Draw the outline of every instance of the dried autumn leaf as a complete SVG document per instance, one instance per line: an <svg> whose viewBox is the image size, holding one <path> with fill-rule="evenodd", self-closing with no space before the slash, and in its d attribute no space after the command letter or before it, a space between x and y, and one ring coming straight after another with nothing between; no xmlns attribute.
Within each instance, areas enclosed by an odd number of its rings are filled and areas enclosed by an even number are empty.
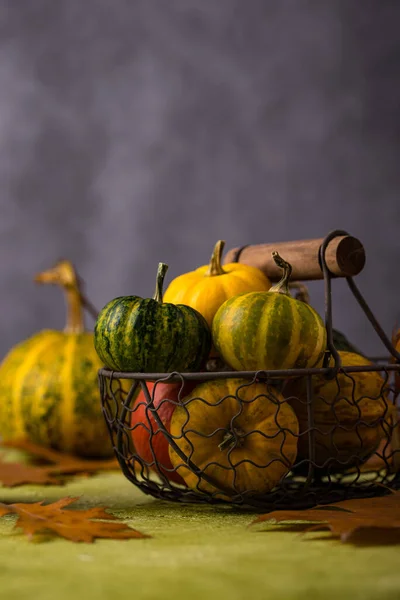
<svg viewBox="0 0 400 600"><path fill-rule="evenodd" d="M84 459L37 445L27 440L12 441L3 442L3 447L21 450L28 453L31 459L44 461L48 464L33 465L22 463L11 463L0 460L0 483L7 487L12 487L24 484L62 484L63 482L60 476L65 475L88 474L94 474L100 471L118 469L118 463L115 459L107 460L92 460Z"/></svg>
<svg viewBox="0 0 400 600"><path fill-rule="evenodd" d="M148 538L149 536L129 527L114 516L108 513L102 507L83 510L71 509L64 510L79 498L70 498L66 497L50 504L45 505L41 502L31 504L27 503L6 504L0 503L0 516L11 514L17 515L16 528L22 528L23 532L31 538L36 534L51 533L74 542L82 542L91 543L98 538L119 539ZM93 519L103 519L98 521Z"/></svg>
<svg viewBox="0 0 400 600"><path fill-rule="evenodd" d="M61 484L60 480L49 472L48 468L42 467L21 463L5 462L0 459L0 483L5 487L13 487L25 484L40 484L44 485L49 484Z"/></svg>
<svg viewBox="0 0 400 600"><path fill-rule="evenodd" d="M333 535L340 538L342 542L352 542L356 543L360 533L362 533L364 543L368 538L375 543L383 544L388 543L393 543L393 532L395 535L398 543L400 543L400 492L393 492L388 495L373 498L355 499L339 502L332 505L325 505L303 510L283 510L275 511L259 516L252 524L274 520L279 523L292 521L294 530L299 529L299 521L305 521L304 526L305 531L330 530Z"/></svg>

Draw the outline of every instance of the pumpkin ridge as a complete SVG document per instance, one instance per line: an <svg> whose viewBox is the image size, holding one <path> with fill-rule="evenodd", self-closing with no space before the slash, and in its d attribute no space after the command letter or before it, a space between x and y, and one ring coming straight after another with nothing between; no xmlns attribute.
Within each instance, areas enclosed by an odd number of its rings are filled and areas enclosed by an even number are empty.
<svg viewBox="0 0 400 600"><path fill-rule="evenodd" d="M100 313L97 319L94 330L94 345L99 356L103 363L110 366L114 370L118 370L118 367L113 357L114 351L112 340L114 339L111 335L115 326L115 320L118 320L118 315L117 308L121 306L124 302L124 297L117 297L105 306ZM104 333L101 337L95 334L100 330Z"/></svg>
<svg viewBox="0 0 400 600"><path fill-rule="evenodd" d="M222 305L227 296L223 282L222 275L209 276L211 277L206 276L202 279L194 282L193 286L191 288L187 288L186 292L182 300L182 304L185 304L186 299L187 305L192 308L196 305L196 310L202 314L206 320L207 323L210 327L214 316L212 307L208 300L211 295L214 303L217 295L216 288L218 291L219 300ZM215 279L218 278L218 286L215 285ZM211 291L211 285L212 287L212 294Z"/></svg>
<svg viewBox="0 0 400 600"><path fill-rule="evenodd" d="M287 364L293 364L297 367L307 364L306 356L304 350L307 346L309 331L308 324L305 319L302 319L298 304L290 301L290 306L292 311L294 324L291 338L289 355L287 359ZM305 355L301 361L302 354Z"/></svg>
<svg viewBox="0 0 400 600"><path fill-rule="evenodd" d="M301 302L298 307L299 312L304 311L309 313L314 318L309 321L309 329L312 325L313 334L312 339L316 341L311 355L314 361L310 363L310 367L312 368L318 365L322 360L326 347L326 331L325 326L321 327L321 325L324 325L320 316L307 303ZM305 349L306 345L303 341L302 347Z"/></svg>
<svg viewBox="0 0 400 600"><path fill-rule="evenodd" d="M64 363L63 349L65 337L63 333L57 332L49 345L41 350L36 357L35 363L25 377L20 391L21 405L23 409L23 414L25 431L32 440L39 440L45 444L56 442L60 437L61 419L56 419L57 408L62 403L62 378L54 375L53 367L56 372L61 373ZM53 366L51 371L49 365Z"/></svg>
<svg viewBox="0 0 400 600"><path fill-rule="evenodd" d="M74 409L76 401L76 395L74 392L73 379L76 375L74 371L74 359L77 346L77 336L67 334L64 349L64 366L61 374L61 378L64 383L62 406L62 416L60 427L63 447L70 451L73 443L74 435Z"/></svg>
<svg viewBox="0 0 400 600"><path fill-rule="evenodd" d="M265 288L265 277L264 273L255 267L250 267L248 264L245 272L240 267L239 263L232 263L232 265L223 265L227 272L237 280L243 283L249 283L249 279L253 289L249 290L249 293L253 291L267 291ZM255 284L253 283L256 279L256 286L261 288L259 289L254 289ZM248 276L251 275L251 278Z"/></svg>
<svg viewBox="0 0 400 600"><path fill-rule="evenodd" d="M255 330L258 326L256 319L250 318L246 320L243 332L237 330L232 328L231 331L233 346L233 352L237 363L235 367L242 370L242 362L244 354L249 356L249 371L254 366L252 362L257 354L260 350L257 346L256 341ZM234 304L234 308L231 312L232 322L240 326L241 315L237 308L241 305L246 311L251 310L255 315L260 307L264 306L264 297L258 292L252 292L243 296L240 302L237 299Z"/></svg>
<svg viewBox="0 0 400 600"><path fill-rule="evenodd" d="M141 302L137 296L130 296L123 299L121 305L116 305L114 318L109 328L109 334L112 341L112 358L116 365L118 370L125 371L129 371L127 364L131 355L142 351L142 348L137 348L137 342L135 334L132 334L133 327L137 328L140 327L140 321L141 313L137 310ZM138 369L131 369L135 371Z"/></svg>
<svg viewBox="0 0 400 600"><path fill-rule="evenodd" d="M124 340L124 345L118 347L118 353L123 364L124 370L144 371L148 371L148 362L147 358L153 344L158 346L154 333L154 324L159 307L159 303L151 298L136 300L132 305L127 307L128 318L119 324L122 331L121 336ZM133 364L128 368L130 361Z"/></svg>
<svg viewBox="0 0 400 600"><path fill-rule="evenodd" d="M293 364L298 368L306 368L308 363L307 359L308 349L311 350L310 339L310 328L313 332L312 341L314 341L314 349L308 354L314 357L315 349L319 343L320 332L317 329L315 321L315 317L313 311L307 311L307 305L304 303L298 303L295 307L298 317L297 321L300 326L298 333L298 338L295 350L296 350L294 357ZM303 317L305 312L312 315L313 319L312 324L309 319Z"/></svg>
<svg viewBox="0 0 400 600"><path fill-rule="evenodd" d="M177 305L171 303L165 314L160 315L161 327L153 329L154 337L153 342L159 350L158 359L161 359L161 365L165 365L165 371L175 371L174 367L177 362L181 364L181 360L186 357L186 351L188 340L186 333L187 329L187 320L183 317L183 313ZM172 353L169 348L165 348L165 339L168 339L173 347L175 348L175 352ZM158 361L156 371L160 370ZM185 334L182 337L182 327Z"/></svg>
<svg viewBox="0 0 400 600"><path fill-rule="evenodd" d="M186 355L186 349L187 337L186 333L187 327L187 322L184 318L181 310L175 305L171 303L164 315L160 315L160 319L161 325L157 328L152 330L154 335L153 344L160 349L156 360L161 359L161 365L165 365L165 371L175 371L174 367L176 362L180 363L182 358ZM169 340L170 344L175 348L175 352L172 353L169 348L165 348L165 339ZM184 329L185 334L181 340L182 326ZM161 370L157 361L156 371Z"/></svg>
<svg viewBox="0 0 400 600"><path fill-rule="evenodd" d="M83 453L87 444L98 448L98 454L104 453L103 449L109 445L109 436L105 421L99 419L99 414L96 367L99 361L93 343L92 337L89 331L77 336L77 346L74 359L72 383L75 400L73 408L73 427L71 427L71 444L75 442L78 453Z"/></svg>
<svg viewBox="0 0 400 600"><path fill-rule="evenodd" d="M35 335L35 336L17 344L4 358L1 364L2 370L2 377L0 377L0 397L5 398L8 396L10 401L2 403L2 408L0 412L0 432L3 436L7 432L13 432L16 423L15 414L14 391L15 385L17 380L15 374L20 367L27 353L31 352L33 347L37 344L37 340L42 336L42 332Z"/></svg>
<svg viewBox="0 0 400 600"><path fill-rule="evenodd" d="M115 315L109 330L110 336L114 343L113 354L115 362L118 366L118 369L124 371L128 370L125 365L129 347L129 355L141 350L136 348L136 337L132 333L133 327L140 327L140 314L137 310L139 303L134 297L130 296L129 300L124 299L120 308L116 304L115 311Z"/></svg>
<svg viewBox="0 0 400 600"><path fill-rule="evenodd" d="M263 341L260 335L259 342L262 350L263 361L271 365L271 368L284 367L288 356L290 352L290 345L294 320L290 305L285 296L271 293L266 299L265 304L265 309L259 321L259 330L267 332ZM289 322L290 327L282 326L283 322Z"/></svg>
<svg viewBox="0 0 400 600"><path fill-rule="evenodd" d="M251 343L251 348L256 351L254 343L254 323L252 318L247 320L244 332L239 332L237 326L241 321L241 313L243 307L249 307L249 311L254 309L258 304L262 303L262 299L258 296L257 292L251 292L240 296L233 297L229 305L226 305L227 322L224 325L223 337L231 339L231 351L230 355L226 357L235 369L241 370L242 365L243 341L246 340ZM251 353L249 349L249 362Z"/></svg>
<svg viewBox="0 0 400 600"><path fill-rule="evenodd" d="M15 382L12 388L12 403L14 407L14 424L16 435L16 437L24 435L25 428L24 425L24 415L22 409L22 392L26 376L28 375L40 355L46 348L52 344L54 340L53 336L45 336L41 343L32 349L29 354L18 368L15 374Z"/></svg>
<svg viewBox="0 0 400 600"><path fill-rule="evenodd" d="M184 320L185 325L187 329L187 333L181 329L179 329L179 336L183 338L184 344L182 344L182 352L184 352L184 356L188 355L191 347L199 342L198 337L199 328L203 329L208 333L200 337L201 345L199 349L199 356L205 356L207 352L207 348L211 347L211 333L206 320L200 312L189 306L185 306L186 315L190 314L191 316L190 322L188 328L188 319ZM190 370L197 369L201 366L197 355L193 355L193 359L187 367ZM183 308L181 304L178 308L182 311ZM183 320L183 315L181 311L182 318Z"/></svg>

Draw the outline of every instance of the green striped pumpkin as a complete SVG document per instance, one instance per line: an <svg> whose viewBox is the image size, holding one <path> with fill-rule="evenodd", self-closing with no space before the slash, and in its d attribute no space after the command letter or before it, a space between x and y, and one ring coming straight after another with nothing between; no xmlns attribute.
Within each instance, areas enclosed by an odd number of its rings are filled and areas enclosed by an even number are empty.
<svg viewBox="0 0 400 600"><path fill-rule="evenodd" d="M101 408L98 387L98 369L102 366L94 348L92 332L84 331L82 306L75 271L69 261L62 261L53 268L39 275L37 281L64 286L67 296L68 314L67 325L64 331L44 330L15 346L4 359L0 367L0 435L6 440L26 438L38 444L81 456L100 457L111 456L113 452Z"/></svg>
<svg viewBox="0 0 400 600"><path fill-rule="evenodd" d="M168 266L161 262L158 267L156 290L153 298L143 298L136 296L117 297L109 302L101 311L95 324L95 347L100 358L107 367L116 371L158 373L174 371L188 372L199 370L207 358L211 347L211 332L204 318L197 310L182 304L163 303L162 298L163 282Z"/></svg>
<svg viewBox="0 0 400 600"><path fill-rule="evenodd" d="M322 320L316 311L307 304L291 297L288 286L292 267L273 252L275 262L285 270L282 280L267 292L253 292L240 294L229 299L219 308L213 320L212 333L215 346L226 363L235 370L246 370L250 371L316 367L321 365L326 347L326 330Z"/></svg>

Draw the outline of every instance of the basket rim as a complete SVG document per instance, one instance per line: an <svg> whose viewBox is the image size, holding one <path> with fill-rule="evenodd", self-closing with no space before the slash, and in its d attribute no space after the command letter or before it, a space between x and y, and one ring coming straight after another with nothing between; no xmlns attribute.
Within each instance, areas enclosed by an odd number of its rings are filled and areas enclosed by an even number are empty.
<svg viewBox="0 0 400 600"><path fill-rule="evenodd" d="M334 367L287 369L281 370L235 371L221 371L183 372L175 371L160 373L130 372L126 371L117 371L104 367L98 370L99 375L109 378L126 379L134 379L154 381L165 379L169 381L175 379L200 380L237 378L250 379L275 379L316 375L332 376L338 370ZM338 371L345 373L368 372L393 371L400 372L400 363L388 363L381 364L344 366L339 367Z"/></svg>

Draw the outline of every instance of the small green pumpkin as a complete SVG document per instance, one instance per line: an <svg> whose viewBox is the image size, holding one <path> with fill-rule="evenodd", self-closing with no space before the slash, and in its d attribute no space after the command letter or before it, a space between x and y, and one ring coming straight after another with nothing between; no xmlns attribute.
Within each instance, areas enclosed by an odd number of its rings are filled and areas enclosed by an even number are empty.
<svg viewBox="0 0 400 600"><path fill-rule="evenodd" d="M164 278L168 268L166 264L160 263L158 268L156 290L153 298L143 298L136 296L117 297L109 302L101 311L96 322L94 333L95 348L100 358L107 367L116 371L158 373L174 371L186 372L199 370L208 356L211 346L211 332L204 318L197 310L182 304L163 303L162 292Z"/></svg>
<svg viewBox="0 0 400 600"><path fill-rule="evenodd" d="M240 294L227 300L219 309L214 317L212 331L215 346L225 362L235 370L246 370L250 371L316 367L321 365L326 347L326 331L323 321L316 311L309 305L290 296L288 284L292 270L290 265L274 251L273 256L276 263L284 272L281 281L266 292L253 292Z"/></svg>

